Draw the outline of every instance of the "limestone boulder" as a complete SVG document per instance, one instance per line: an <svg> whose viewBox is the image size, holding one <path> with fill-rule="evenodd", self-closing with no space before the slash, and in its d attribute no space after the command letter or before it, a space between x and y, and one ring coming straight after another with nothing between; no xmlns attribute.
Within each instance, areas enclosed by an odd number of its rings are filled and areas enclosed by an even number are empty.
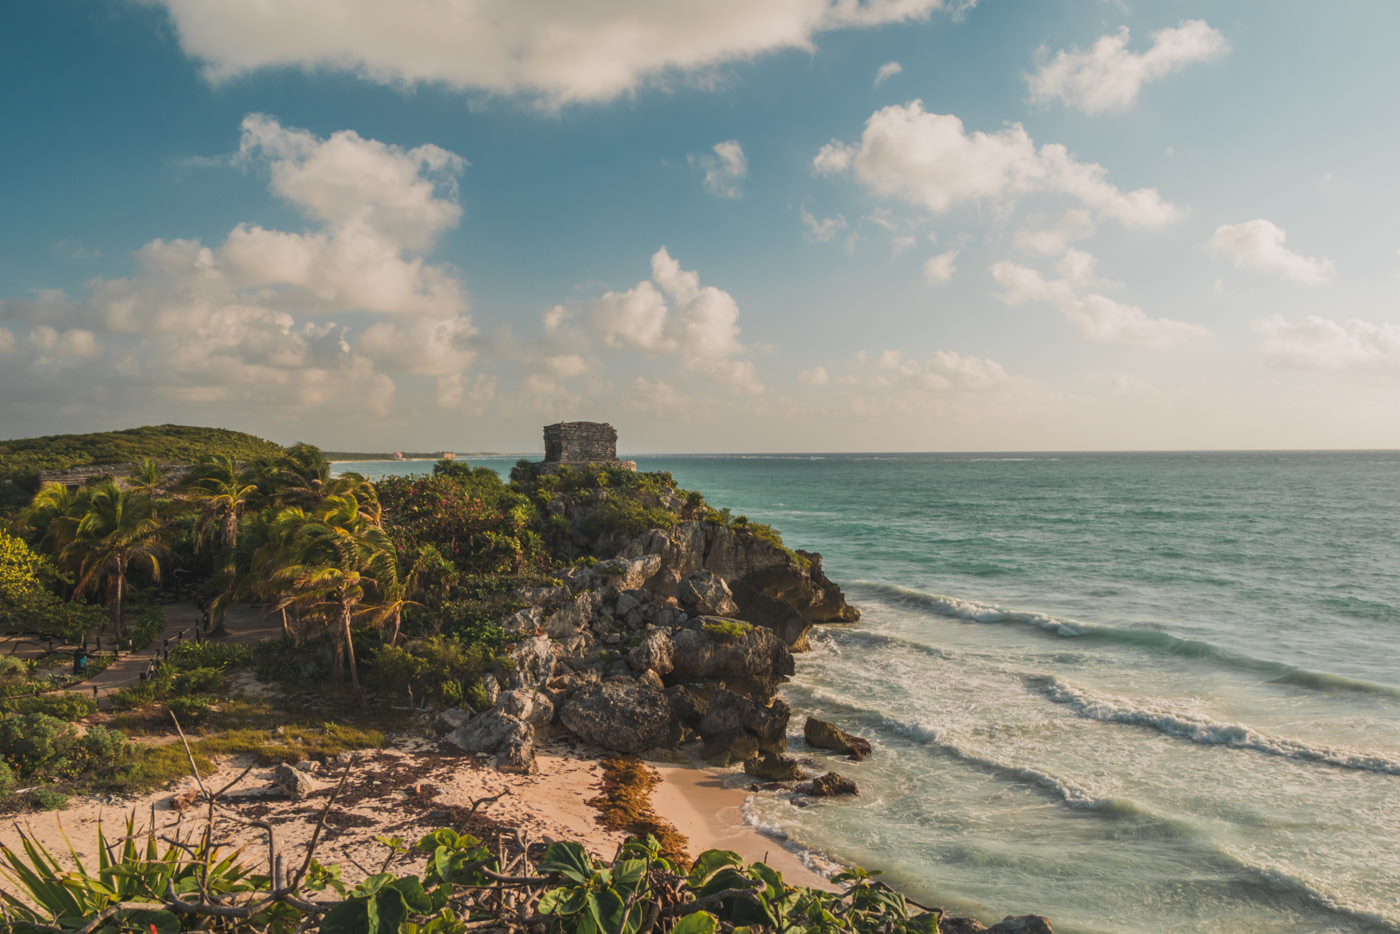
<svg viewBox="0 0 1400 934"><path fill-rule="evenodd" d="M704 758L719 764L747 760L759 752L778 754L786 750L786 731L791 709L781 698L775 698L765 704L723 688L715 690L696 729L704 741Z"/></svg>
<svg viewBox="0 0 1400 934"><path fill-rule="evenodd" d="M554 639L563 641L582 632L590 627L601 606L601 596L596 592L584 592L565 601L555 612L544 618L541 627L545 633Z"/></svg>
<svg viewBox="0 0 1400 934"><path fill-rule="evenodd" d="M676 588L676 596L682 607L694 615L701 616L737 617L739 609L725 580L713 571L706 569L700 569L683 578Z"/></svg>
<svg viewBox="0 0 1400 934"><path fill-rule="evenodd" d="M810 746L836 751L846 755L854 761L860 761L871 753L872 747L868 741L860 737L848 733L831 723L809 716L804 725L804 738Z"/></svg>
<svg viewBox="0 0 1400 934"><path fill-rule="evenodd" d="M858 790L855 782L835 772L828 772L812 781L811 786L806 792L815 797L827 797L851 795L858 795Z"/></svg>
<svg viewBox="0 0 1400 934"><path fill-rule="evenodd" d="M746 774L770 782L787 782L801 780L804 776L796 760L784 755L768 753L745 761L743 767Z"/></svg>
<svg viewBox="0 0 1400 934"><path fill-rule="evenodd" d="M641 554L634 556L624 556L598 562L592 570L609 586L618 592L640 589L662 568L662 558L655 554Z"/></svg>
<svg viewBox="0 0 1400 934"><path fill-rule="evenodd" d="M775 693L779 684L795 671L793 656L788 648L772 630L754 626L733 641L720 641L703 629L706 624L722 625L729 621L716 617L700 617L695 628L683 629L674 635L673 669L669 682L720 682L729 688L765 698Z"/></svg>
<svg viewBox="0 0 1400 934"><path fill-rule="evenodd" d="M301 800L319 789L320 785L307 773L283 762L274 769L272 780L274 787L291 800Z"/></svg>
<svg viewBox="0 0 1400 934"><path fill-rule="evenodd" d="M673 720L665 692L634 680L618 678L583 686L565 698L559 709L559 721L580 740L618 752L634 754L650 748L668 744L673 730Z"/></svg>
<svg viewBox="0 0 1400 934"><path fill-rule="evenodd" d="M554 717L554 705L547 695L539 691L530 691L523 689L515 689L500 693L496 703L496 709L526 722L537 729L547 726Z"/></svg>
<svg viewBox="0 0 1400 934"><path fill-rule="evenodd" d="M550 638L542 634L521 641L513 648L508 657L510 661L504 665L497 676L503 689L523 688L529 690L537 690L551 678L557 665Z"/></svg>
<svg viewBox="0 0 1400 934"><path fill-rule="evenodd" d="M628 661L632 668L639 673L650 670L663 677L671 673L674 669L675 646L669 634L661 628L648 629L641 641L628 652Z"/></svg>
<svg viewBox="0 0 1400 934"><path fill-rule="evenodd" d="M534 740L534 728L526 721L496 708L476 715L465 726L446 734L445 741L469 753L496 754L496 766L504 771L528 773L535 771Z"/></svg>

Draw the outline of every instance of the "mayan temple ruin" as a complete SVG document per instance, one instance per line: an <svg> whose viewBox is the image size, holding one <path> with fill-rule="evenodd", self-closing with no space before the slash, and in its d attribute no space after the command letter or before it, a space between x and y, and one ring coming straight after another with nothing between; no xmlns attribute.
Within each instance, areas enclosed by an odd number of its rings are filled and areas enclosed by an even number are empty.
<svg viewBox="0 0 1400 934"><path fill-rule="evenodd" d="M636 462L619 460L616 453L617 431L611 424L591 422L561 422L544 427L545 457L542 466L547 469L568 465L586 465L615 467L636 470Z"/></svg>

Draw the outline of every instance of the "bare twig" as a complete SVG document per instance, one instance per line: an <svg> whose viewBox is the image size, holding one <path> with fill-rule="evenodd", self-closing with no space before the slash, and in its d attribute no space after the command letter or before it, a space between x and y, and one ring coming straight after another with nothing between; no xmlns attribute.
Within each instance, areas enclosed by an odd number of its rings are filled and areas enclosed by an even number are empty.
<svg viewBox="0 0 1400 934"><path fill-rule="evenodd" d="M299 889L302 882L310 867L321 833L325 826L326 819L334 803L347 783L350 773L351 767L348 763L337 785L328 798L325 806L321 812L309 843L304 861L292 881L290 888L294 890Z"/></svg>

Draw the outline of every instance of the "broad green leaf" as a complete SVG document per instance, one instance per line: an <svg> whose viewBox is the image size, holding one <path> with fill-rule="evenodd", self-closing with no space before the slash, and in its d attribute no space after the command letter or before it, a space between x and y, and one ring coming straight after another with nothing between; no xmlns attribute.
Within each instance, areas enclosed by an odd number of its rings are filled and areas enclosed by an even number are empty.
<svg viewBox="0 0 1400 934"><path fill-rule="evenodd" d="M320 934L370 934L368 911L368 901L361 899L353 899L342 903L330 909L322 919L319 929Z"/></svg>
<svg viewBox="0 0 1400 934"><path fill-rule="evenodd" d="M718 927L718 921L716 917L708 912L702 910L683 917L672 929L671 934L715 934Z"/></svg>
<svg viewBox="0 0 1400 934"><path fill-rule="evenodd" d="M556 842L550 844L543 859L538 868L542 873L557 874L578 884L586 884L594 873L594 865L586 851L580 844L573 842Z"/></svg>
<svg viewBox="0 0 1400 934"><path fill-rule="evenodd" d="M644 876L648 866L648 859L625 859L617 862L614 866L612 871L614 884L618 890L628 893L635 889Z"/></svg>
<svg viewBox="0 0 1400 934"><path fill-rule="evenodd" d="M739 854L732 851L713 849L704 852L696 859L688 878L689 883L692 888L697 888L704 883L707 878L716 871L726 866L737 867L743 867L743 861Z"/></svg>
<svg viewBox="0 0 1400 934"><path fill-rule="evenodd" d="M905 930L910 934L939 934L940 930L939 915L933 912L924 912L908 920Z"/></svg>

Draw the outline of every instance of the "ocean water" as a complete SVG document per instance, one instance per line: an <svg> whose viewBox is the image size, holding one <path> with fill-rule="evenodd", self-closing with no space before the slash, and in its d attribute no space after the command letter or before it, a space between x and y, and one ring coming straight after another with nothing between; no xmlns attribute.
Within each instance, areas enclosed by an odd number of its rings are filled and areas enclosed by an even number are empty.
<svg viewBox="0 0 1400 934"><path fill-rule="evenodd" d="M640 470L670 470L682 486L780 529L789 545L822 552L826 571L865 614L857 626L822 626L783 695L794 708L792 749L857 780L860 797L802 807L780 794L754 797L749 819L794 845L873 869L917 899L994 921L1006 914L1045 913L1059 932L1400 932L1400 453L1184 453L1169 454L713 456L638 457ZM876 752L859 764L805 749L799 730L808 713L870 739ZM515 457L480 462L507 469Z"/></svg>

